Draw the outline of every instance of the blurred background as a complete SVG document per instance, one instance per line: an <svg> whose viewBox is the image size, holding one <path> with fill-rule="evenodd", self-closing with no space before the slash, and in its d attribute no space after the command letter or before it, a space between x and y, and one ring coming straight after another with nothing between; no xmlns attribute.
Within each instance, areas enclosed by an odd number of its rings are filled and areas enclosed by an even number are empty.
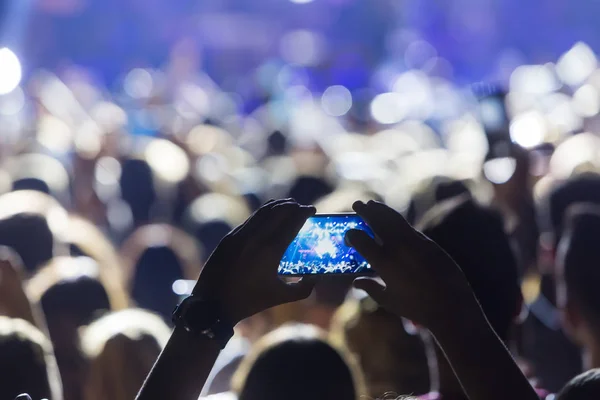
<svg viewBox="0 0 600 400"><path fill-rule="evenodd" d="M445 0L209 0L187 1L131 0L0 0L0 244L14 248L23 261L26 292L33 304L42 304L67 390L78 393L76 328L88 324L98 312L137 306L158 313L167 323L174 306L190 289L207 258L223 236L269 198L292 197L323 212L348 212L354 200L380 199L415 222L438 201L466 192L503 212L507 230L515 241L526 302L536 302L553 261L543 252L553 246L544 200L550 187L582 172L600 171L600 70L596 54L600 50L599 1ZM342 278L319 285L310 300L270 312L239 327L250 342L285 321L303 321L327 328L335 310L344 302L350 283ZM548 306L535 315L546 328L561 335L554 309ZM574 374L571 369L559 377L543 376L545 385L555 391ZM62 332L64 325L54 321L54 311L72 316L70 336ZM578 350L569 348L572 353L577 372ZM91 295L100 281L99 298ZM564 360L539 365L562 365ZM81 305L83 311L63 305Z"/></svg>
<svg viewBox="0 0 600 400"><path fill-rule="evenodd" d="M565 1L542 2L488 1L297 0L165 2L159 1L4 0L0 7L0 193L26 189L48 194L73 218L92 225L123 253L124 263L134 265L141 256L140 241L168 242L174 229L195 244L197 266L170 272L169 282L179 281L176 293L189 289L178 278L193 278L220 238L267 199L290 196L303 203L315 203L322 212L346 211L356 198L380 198L415 221L438 199L466 188L479 200L499 207L523 244L523 272L535 263L538 228L533 206L554 182L599 167L598 114L600 110L600 72L595 52L600 42L592 16L600 5L589 0L576 6ZM426 194L441 183L456 181L445 193ZM125 278L134 281L137 268L123 266ZM71 246L71 254L86 253Z"/></svg>
<svg viewBox="0 0 600 400"><path fill-rule="evenodd" d="M482 202L494 202L508 213L515 212L515 192L541 197L551 181L565 179L575 172L597 168L600 71L595 53L600 39L592 16L600 5L590 0L576 6L565 1L542 2L486 1L296 0L165 2L158 1L4 0L0 9L0 192L31 189L51 195L68 211L98 226L112 243L122 247L132 232L150 223L167 223L198 239L204 259L224 234L266 199L284 196L319 205L321 211L344 211L355 197L379 198L415 219L424 208L412 201L416 192L441 180L461 180Z"/></svg>
<svg viewBox="0 0 600 400"><path fill-rule="evenodd" d="M557 0L549 3L535 0L525 5L515 0L495 1L454 0L441 3L436 1L346 0L266 0L254 5L242 0L165 3L160 1L29 0L20 2L5 0L0 11L3 22L2 42L18 53L28 74L37 68L64 69L75 64L90 70L98 81L111 85L131 68L159 68L183 53L188 63L207 72L216 82L227 90L240 90L260 66L283 63L303 66L311 87L322 90L329 85L340 84L352 89L380 84L373 75L396 72L405 68L434 69L437 60L444 76L462 83L491 78L502 79L517 65L554 61L577 41L584 41L594 48L600 45L593 16L600 6L593 1L570 2Z"/></svg>

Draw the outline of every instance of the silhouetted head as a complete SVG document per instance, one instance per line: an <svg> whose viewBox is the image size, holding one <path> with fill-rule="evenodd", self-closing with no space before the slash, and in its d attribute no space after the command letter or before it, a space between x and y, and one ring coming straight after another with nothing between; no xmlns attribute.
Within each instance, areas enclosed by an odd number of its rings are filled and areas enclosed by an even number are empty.
<svg viewBox="0 0 600 400"><path fill-rule="evenodd" d="M146 161L139 159L128 159L122 162L122 169L119 184L120 182L121 195L123 199L129 206L132 213L134 224L138 226L150 220L152 208L156 201L157 196L154 184L154 179L152 169Z"/></svg>
<svg viewBox="0 0 600 400"><path fill-rule="evenodd" d="M585 347L596 345L598 336L600 332L600 293L598 289L600 282L600 247L597 242L600 235L600 206L589 204L578 204L568 209L562 238L558 247L556 269L556 281L557 305L562 310L564 328L576 342Z"/></svg>
<svg viewBox="0 0 600 400"><path fill-rule="evenodd" d="M137 306L143 308L156 312L166 320L170 320L171 313L179 301L179 296L173 292L173 283L177 280L184 279L184 267L174 251L170 248L166 246L148 247L141 255L136 264L133 279L131 283L131 297Z"/></svg>
<svg viewBox="0 0 600 400"><path fill-rule="evenodd" d="M240 400L286 399L291 400L327 400L331 399L354 400L363 394L362 382L348 355L335 348L325 340L323 332L309 325L289 325L278 329L266 335L258 341L249 355L245 358L233 379L233 386Z"/></svg>
<svg viewBox="0 0 600 400"><path fill-rule="evenodd" d="M5 166L11 178L13 191L27 190L36 191L50 195L65 204L69 202L70 187L69 175L67 171L60 161L48 155L35 153L26 153L24 154L16 155L6 160Z"/></svg>
<svg viewBox="0 0 600 400"><path fill-rule="evenodd" d="M134 303L140 307L154 311L169 321L172 312L179 300L179 294L175 294L173 283L178 280L185 279L190 280L195 279L199 276L202 266L202 253L194 238L182 231L168 224L151 224L138 228L124 243L121 250L121 257L124 262L124 276L127 287Z"/></svg>
<svg viewBox="0 0 600 400"><path fill-rule="evenodd" d="M40 270L28 283L28 293L34 302L39 304L45 316L50 336L63 381L65 400L81 399L83 384L87 366L79 347L78 329L104 313L110 310L110 303L108 294L105 288L99 280L97 265L90 259L82 257L74 259L66 258L59 259Z"/></svg>
<svg viewBox="0 0 600 400"><path fill-rule="evenodd" d="M568 209L573 205L579 203L588 203L600 205L600 175L593 173L585 173L571 178L559 185L549 194L548 203L550 224L554 234L554 244L557 245L561 238L564 228L565 216Z"/></svg>
<svg viewBox="0 0 600 400"><path fill-rule="evenodd" d="M52 351L52 346L42 332L26 321L0 316L0 399L13 399L21 393L28 393L36 399L62 400L60 377Z"/></svg>
<svg viewBox="0 0 600 400"><path fill-rule="evenodd" d="M125 288L124 281L123 261L120 258L116 249L113 244L109 239L98 227L88 220L78 215L69 215L68 221L68 225L59 239L64 243L69 244L69 252L72 257L78 257L80 256L92 258L98 265L98 274L101 281L106 288L111 302L111 308L116 309L127 308L129 301L128 294Z"/></svg>
<svg viewBox="0 0 600 400"><path fill-rule="evenodd" d="M19 254L28 273L32 273L41 266L49 261L53 257L54 247L54 240L53 235L48 225L46 218L39 214L27 213L21 213L9 217L0 221L0 244L12 248Z"/></svg>
<svg viewBox="0 0 600 400"><path fill-rule="evenodd" d="M196 239L201 243L207 254L211 254L220 242L233 228L226 221L220 220L211 220L197 225L193 232Z"/></svg>
<svg viewBox="0 0 600 400"><path fill-rule="evenodd" d="M442 203L430 211L423 219L421 227L422 231L450 255L460 267L479 301L490 323L500 338L506 340L516 317L521 313L522 297L519 284L517 262L508 237L505 232L502 218L499 214L488 208L479 205L469 198L461 196Z"/></svg>
<svg viewBox="0 0 600 400"><path fill-rule="evenodd" d="M577 376L567 383L563 389L556 395L555 400L595 400L600 398L600 369L592 369Z"/></svg>
<svg viewBox="0 0 600 400"><path fill-rule="evenodd" d="M184 224L186 231L196 238L199 243L201 244L205 254L210 255L222 238L234 228L244 222L250 214L250 208L247 201L243 197L237 196L231 196L218 193L208 193L197 198L192 202L184 214Z"/></svg>
<svg viewBox="0 0 600 400"><path fill-rule="evenodd" d="M267 155L271 156L276 155L282 155L286 153L288 145L288 141L286 136L280 131L276 130L269 135L267 139Z"/></svg>
<svg viewBox="0 0 600 400"><path fill-rule="evenodd" d="M69 218L66 212L55 199L43 193L29 190L22 191L12 192L0 196L0 245L6 246L15 250L21 258L28 273L32 273L52 258L57 244L54 235L61 232Z"/></svg>
<svg viewBox="0 0 600 400"><path fill-rule="evenodd" d="M24 190L29 190L38 191L46 194L50 194L50 189L47 183L40 179L36 178L22 178L13 182L12 189L13 191Z"/></svg>
<svg viewBox="0 0 600 400"><path fill-rule="evenodd" d="M84 400L125 400L134 399L159 354L166 344L171 332L170 328L166 325L160 317L144 310L138 309L127 309L108 314L95 321L84 329L81 338L81 347L90 364L89 373L86 380Z"/></svg>
<svg viewBox="0 0 600 400"><path fill-rule="evenodd" d="M384 309L368 296L360 297L352 296L338 309L333 318L330 336L334 343L341 343L355 355L363 372L370 396L377 399L385 393L390 392L401 394L422 393L428 392L430 388L429 375L429 367L424 344L420 336L407 333L402 320Z"/></svg>
<svg viewBox="0 0 600 400"><path fill-rule="evenodd" d="M436 176L423 182L421 187L414 193L411 199L407 213L407 219L412 223L416 223L430 210L438 204L446 200L463 195L470 195L470 190L463 181L456 180L441 176Z"/></svg>

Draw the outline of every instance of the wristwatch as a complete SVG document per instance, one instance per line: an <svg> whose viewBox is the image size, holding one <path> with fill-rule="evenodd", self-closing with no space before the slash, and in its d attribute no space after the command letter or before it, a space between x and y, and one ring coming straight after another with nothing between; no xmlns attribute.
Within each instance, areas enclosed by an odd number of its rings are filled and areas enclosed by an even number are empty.
<svg viewBox="0 0 600 400"><path fill-rule="evenodd" d="M183 300L175 309L172 315L172 320L175 326L181 327L191 334L211 340L217 341L220 345L222 350L234 334L233 325L224 319L221 313L219 305L216 302L207 300L195 295L191 295Z"/></svg>

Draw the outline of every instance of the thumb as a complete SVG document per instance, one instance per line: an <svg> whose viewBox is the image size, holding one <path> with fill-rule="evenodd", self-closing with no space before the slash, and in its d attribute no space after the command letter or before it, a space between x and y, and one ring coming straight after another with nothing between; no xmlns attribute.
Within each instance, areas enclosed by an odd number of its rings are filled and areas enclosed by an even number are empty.
<svg viewBox="0 0 600 400"><path fill-rule="evenodd" d="M354 280L353 284L355 288L363 290L368 293L371 298L381 305L385 305L387 297L386 292L386 288L380 283L376 280L372 278L365 277L361 277Z"/></svg>

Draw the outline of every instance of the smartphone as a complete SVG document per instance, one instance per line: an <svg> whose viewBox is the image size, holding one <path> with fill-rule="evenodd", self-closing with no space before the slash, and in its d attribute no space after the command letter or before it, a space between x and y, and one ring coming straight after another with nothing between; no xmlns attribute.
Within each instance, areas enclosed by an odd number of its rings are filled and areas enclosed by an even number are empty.
<svg viewBox="0 0 600 400"><path fill-rule="evenodd" d="M512 153L512 141L510 135L510 121L506 107L506 95L503 91L488 87L486 93L480 93L478 100L478 116L484 128L489 148L488 159L492 159L510 157Z"/></svg>
<svg viewBox="0 0 600 400"><path fill-rule="evenodd" d="M308 219L286 251L280 262L278 271L279 275L288 276L321 275L342 274L367 275L372 274L371 266L356 250L348 245L345 240L345 235L348 230L353 229L363 230L373 238L374 234L361 217L354 213L345 214L318 214Z"/></svg>
<svg viewBox="0 0 600 400"><path fill-rule="evenodd" d="M485 97L479 100L479 114L486 133L495 134L499 134L504 131L508 131L509 123L505 102L505 96L501 93L497 93Z"/></svg>

